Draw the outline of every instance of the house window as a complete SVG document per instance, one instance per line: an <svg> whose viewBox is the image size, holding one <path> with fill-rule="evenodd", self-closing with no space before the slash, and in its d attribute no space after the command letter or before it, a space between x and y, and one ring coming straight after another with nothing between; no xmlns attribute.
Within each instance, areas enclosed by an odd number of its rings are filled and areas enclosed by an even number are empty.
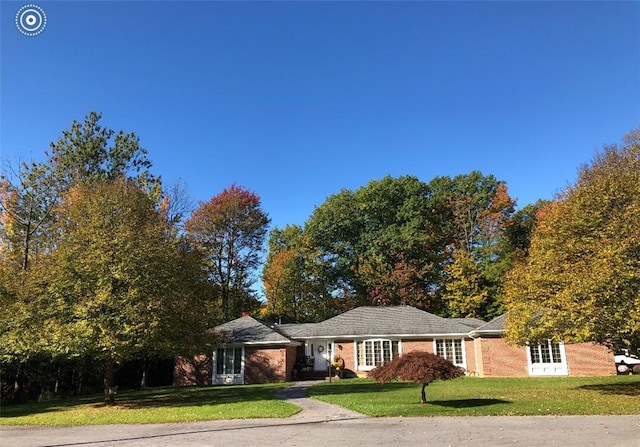
<svg viewBox="0 0 640 447"><path fill-rule="evenodd" d="M389 361L399 356L399 342L390 340L380 339L373 339L371 340L358 341L356 345L358 370L370 370L386 361Z"/></svg>
<svg viewBox="0 0 640 447"><path fill-rule="evenodd" d="M463 339L438 339L434 341L436 354L450 361L457 366L466 367L463 345Z"/></svg>
<svg viewBox="0 0 640 447"><path fill-rule="evenodd" d="M225 374L240 374L242 369L242 349L240 346L235 348L218 348L216 358L216 374L220 375Z"/></svg>
<svg viewBox="0 0 640 447"><path fill-rule="evenodd" d="M568 375L568 370L564 347L563 343L556 343L548 340L546 343L528 345L527 349L529 368L529 375Z"/></svg>

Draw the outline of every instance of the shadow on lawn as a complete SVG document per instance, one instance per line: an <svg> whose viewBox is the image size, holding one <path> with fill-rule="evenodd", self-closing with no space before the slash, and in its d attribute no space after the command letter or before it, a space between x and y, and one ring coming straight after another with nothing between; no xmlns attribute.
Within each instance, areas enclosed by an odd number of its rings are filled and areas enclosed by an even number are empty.
<svg viewBox="0 0 640 447"><path fill-rule="evenodd" d="M596 391L602 394L611 395L619 395L636 396L640 396L640 382L631 382L627 383L619 383L601 384L597 384L583 385L576 388L580 390Z"/></svg>
<svg viewBox="0 0 640 447"><path fill-rule="evenodd" d="M116 396L114 408L132 409L226 404L270 400L276 400L275 392L285 384L281 384L277 386L271 385L249 386L201 386L153 388L142 391L123 391ZM17 405L3 406L0 418L7 418L25 416L34 414L68 410L77 406L90 405L94 407L102 407L107 408L111 406L104 403L102 394L65 399L58 399L46 402Z"/></svg>
<svg viewBox="0 0 640 447"><path fill-rule="evenodd" d="M455 400L449 400L427 401L428 404L452 408L460 408L458 409L468 408L488 406L499 404L509 404L513 402L505 400L499 399L457 399Z"/></svg>

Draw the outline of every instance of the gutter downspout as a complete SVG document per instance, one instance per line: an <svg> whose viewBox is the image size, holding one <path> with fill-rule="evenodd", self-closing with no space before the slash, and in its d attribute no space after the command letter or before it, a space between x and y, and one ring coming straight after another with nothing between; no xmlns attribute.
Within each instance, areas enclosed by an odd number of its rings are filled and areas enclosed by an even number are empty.
<svg viewBox="0 0 640 447"><path fill-rule="evenodd" d="M473 340L474 344L474 351L476 375L479 377L484 377L484 371L482 367L482 363L478 360L481 357L482 351L481 345L480 345L482 338L477 339L474 335L474 333L470 331L469 336Z"/></svg>

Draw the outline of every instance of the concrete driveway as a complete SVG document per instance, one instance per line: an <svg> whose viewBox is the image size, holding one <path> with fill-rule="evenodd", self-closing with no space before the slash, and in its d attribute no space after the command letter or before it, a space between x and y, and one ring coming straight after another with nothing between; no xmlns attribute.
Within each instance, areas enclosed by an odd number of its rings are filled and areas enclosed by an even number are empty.
<svg viewBox="0 0 640 447"><path fill-rule="evenodd" d="M640 447L640 415L626 416L456 417L406 418L370 418L334 405L323 403L306 397L306 389L313 383L299 383L280 392L277 396L300 406L303 410L292 418L280 419L236 420L175 424L129 425L65 427L5 427L0 430L1 447L108 446L291 446L319 447L324 446L412 446L421 445L436 446L542 446L583 447L587 446L626 447Z"/></svg>

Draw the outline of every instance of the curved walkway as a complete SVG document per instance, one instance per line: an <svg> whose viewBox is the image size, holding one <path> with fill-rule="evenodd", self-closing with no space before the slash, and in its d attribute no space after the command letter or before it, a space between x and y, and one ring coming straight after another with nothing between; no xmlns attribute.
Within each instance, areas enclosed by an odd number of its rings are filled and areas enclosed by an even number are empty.
<svg viewBox="0 0 640 447"><path fill-rule="evenodd" d="M367 416L357 412L338 406L307 397L307 390L314 385L322 381L300 381L291 386L278 391L276 394L276 398L288 401L300 407L301 411L288 419L310 421L324 421L341 420L365 418Z"/></svg>

